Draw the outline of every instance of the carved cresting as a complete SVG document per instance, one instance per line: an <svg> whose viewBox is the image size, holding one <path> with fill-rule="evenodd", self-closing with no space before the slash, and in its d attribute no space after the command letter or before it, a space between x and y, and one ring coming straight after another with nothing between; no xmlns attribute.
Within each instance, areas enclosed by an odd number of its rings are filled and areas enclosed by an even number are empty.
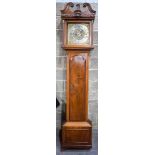
<svg viewBox="0 0 155 155"><path fill-rule="evenodd" d="M95 17L95 15L96 11L92 9L91 5L88 3L87 3L79 4L81 3L75 4L71 2L70 2L68 3L67 3L64 9L65 10L61 10L61 15L62 19L69 18L75 18L73 17L79 18L77 17L82 18L87 18L91 19L90 18L94 19ZM82 8L81 6L82 4Z"/></svg>

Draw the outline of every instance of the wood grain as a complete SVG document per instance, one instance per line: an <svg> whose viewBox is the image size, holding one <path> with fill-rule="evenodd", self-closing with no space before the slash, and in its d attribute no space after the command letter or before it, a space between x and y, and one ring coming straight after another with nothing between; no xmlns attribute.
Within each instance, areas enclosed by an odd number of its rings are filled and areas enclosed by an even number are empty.
<svg viewBox="0 0 155 155"><path fill-rule="evenodd" d="M81 10L81 4L74 4L70 2L65 5L64 10L61 10L61 17L63 21L63 43L62 48L66 49L67 57L67 69L66 76L67 80L66 89L66 122L62 126L62 148L92 148L92 123L88 119L88 95L89 61L89 55L90 51L93 47L93 21L95 17L95 11L91 7L90 3L83 3ZM89 44L68 44L68 24L88 24L89 34ZM84 9L85 11L83 11L83 7Z"/></svg>

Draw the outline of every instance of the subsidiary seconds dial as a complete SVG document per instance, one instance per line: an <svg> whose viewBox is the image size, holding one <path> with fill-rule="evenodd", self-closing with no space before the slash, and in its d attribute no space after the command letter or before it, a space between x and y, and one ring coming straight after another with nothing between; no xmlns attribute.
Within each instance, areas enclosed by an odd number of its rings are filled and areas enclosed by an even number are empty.
<svg viewBox="0 0 155 155"><path fill-rule="evenodd" d="M68 44L89 44L89 29L88 24L69 24L68 27Z"/></svg>

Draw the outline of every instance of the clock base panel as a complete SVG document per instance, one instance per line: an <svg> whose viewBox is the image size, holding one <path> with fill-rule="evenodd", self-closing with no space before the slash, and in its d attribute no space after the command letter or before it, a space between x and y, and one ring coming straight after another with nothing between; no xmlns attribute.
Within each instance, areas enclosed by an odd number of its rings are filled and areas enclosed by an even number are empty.
<svg viewBox="0 0 155 155"><path fill-rule="evenodd" d="M84 149L88 149L92 147L92 125L90 121L86 121L88 122L67 122L63 124L61 132L61 144L62 148L75 148Z"/></svg>

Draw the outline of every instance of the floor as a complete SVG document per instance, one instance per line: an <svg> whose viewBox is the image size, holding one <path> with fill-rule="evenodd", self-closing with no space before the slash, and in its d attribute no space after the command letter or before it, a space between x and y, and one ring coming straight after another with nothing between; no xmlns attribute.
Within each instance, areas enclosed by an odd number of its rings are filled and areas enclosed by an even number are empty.
<svg viewBox="0 0 155 155"><path fill-rule="evenodd" d="M93 132L93 138L92 143L93 145L91 149L85 150L74 150L76 149L72 150L65 150L61 151L60 147L59 134L59 129L57 129L56 138L57 138L56 141L56 146L57 144L56 149L56 155L98 155L98 133L97 129L94 129Z"/></svg>

